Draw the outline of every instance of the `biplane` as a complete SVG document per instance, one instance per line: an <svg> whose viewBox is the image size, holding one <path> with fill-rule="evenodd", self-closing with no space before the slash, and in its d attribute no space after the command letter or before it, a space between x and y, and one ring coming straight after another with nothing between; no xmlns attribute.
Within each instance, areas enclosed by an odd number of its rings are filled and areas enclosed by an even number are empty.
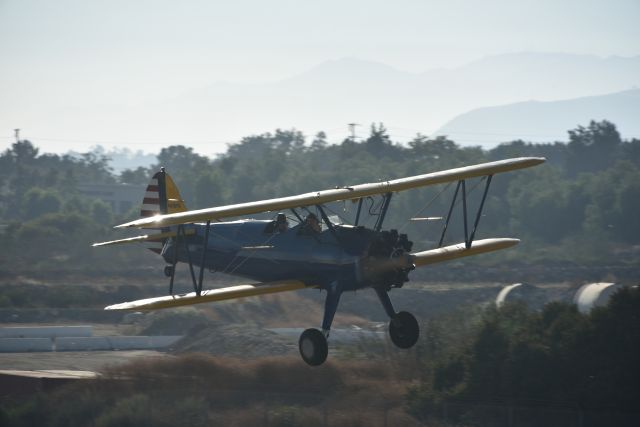
<svg viewBox="0 0 640 427"><path fill-rule="evenodd" d="M526 157L509 159L386 181L337 188L287 197L188 211L176 185L164 168L154 175L146 190L141 211L141 218L115 227L148 229L150 234L95 244L101 246L144 241L167 262L164 271L169 281L169 295L107 306L105 310L126 310L145 311L311 288L326 291L321 329L308 328L299 337L299 350L303 361L312 366L320 365L327 359L329 333L342 293L372 287L390 320L388 330L392 343L404 350L415 345L419 337L419 326L415 317L407 311L396 311L389 296L390 289L400 288L408 281L410 272L416 268L453 259L509 248L520 242L512 238L493 238L477 240L475 236L493 176L500 173L531 167L543 163L545 158ZM393 194L402 191L445 183L456 186L438 244L434 249L412 252L413 244L406 235L383 227ZM204 270L218 271L250 279L257 283L203 290ZM455 206L461 206L464 230L464 243L442 246ZM330 219L326 204L341 201L352 201L357 208L354 223L348 224ZM475 215L467 215L467 179L484 179L484 190ZM173 294L177 263L187 264L193 289L191 293ZM236 219L270 212L278 213L271 219ZM379 210L363 208L364 202L379 198ZM375 223L368 227L360 224L364 215L375 215Z"/></svg>

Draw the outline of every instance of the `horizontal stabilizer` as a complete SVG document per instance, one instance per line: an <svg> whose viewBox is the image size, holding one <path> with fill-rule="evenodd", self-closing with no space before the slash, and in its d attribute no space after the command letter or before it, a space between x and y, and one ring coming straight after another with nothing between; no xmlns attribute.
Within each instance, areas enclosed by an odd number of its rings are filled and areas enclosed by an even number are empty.
<svg viewBox="0 0 640 427"><path fill-rule="evenodd" d="M195 292L185 294L171 295L128 302L112 305L105 308L105 310L134 310L139 311L162 309L202 303L219 301L266 294L290 291L312 287L301 281L292 281L282 281L241 285L202 291L201 295L197 296Z"/></svg>
<svg viewBox="0 0 640 427"><path fill-rule="evenodd" d="M457 244L430 250L412 254L416 267L450 260L494 251L509 248L519 243L520 239L506 238L493 238L473 241L472 246L467 249L464 243Z"/></svg>
<svg viewBox="0 0 640 427"><path fill-rule="evenodd" d="M176 232L163 232L165 233L160 233L138 236L134 237L115 240L112 241L102 242L92 244L92 247L96 247L114 245L118 244L133 243L137 243L149 241L160 241L164 239L176 236ZM191 235L196 232L193 230L185 230L185 235Z"/></svg>

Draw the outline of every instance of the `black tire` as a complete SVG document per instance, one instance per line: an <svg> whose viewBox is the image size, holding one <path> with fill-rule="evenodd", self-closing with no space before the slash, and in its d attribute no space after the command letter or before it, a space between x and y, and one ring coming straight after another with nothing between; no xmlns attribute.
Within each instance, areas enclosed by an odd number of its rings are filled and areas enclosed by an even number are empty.
<svg viewBox="0 0 640 427"><path fill-rule="evenodd" d="M316 329L311 328L304 331L301 335L299 341L299 349L301 357L308 365L315 366L319 366L326 360L328 353L328 344L326 338L322 332Z"/></svg>
<svg viewBox="0 0 640 427"><path fill-rule="evenodd" d="M164 267L164 275L167 277L171 277L173 272L174 266L172 265L168 265Z"/></svg>
<svg viewBox="0 0 640 427"><path fill-rule="evenodd" d="M402 311L396 314L389 324L389 333L392 341L398 348L407 349L415 345L419 337L419 326L417 320L411 313Z"/></svg>

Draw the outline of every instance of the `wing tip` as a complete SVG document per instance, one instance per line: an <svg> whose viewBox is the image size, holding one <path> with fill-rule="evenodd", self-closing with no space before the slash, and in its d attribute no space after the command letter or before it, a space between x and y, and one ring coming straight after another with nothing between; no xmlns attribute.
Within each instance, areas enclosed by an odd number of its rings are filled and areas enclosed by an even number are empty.
<svg viewBox="0 0 640 427"><path fill-rule="evenodd" d="M532 157L532 158L536 165L544 163L547 160L546 157Z"/></svg>
<svg viewBox="0 0 640 427"><path fill-rule="evenodd" d="M112 228L117 229L131 228L136 226L134 225L136 221L126 223L117 225Z"/></svg>
<svg viewBox="0 0 640 427"><path fill-rule="evenodd" d="M483 245L494 245L501 248L506 248L514 246L520 243L522 241L517 238L488 238L486 239L475 240L474 242ZM472 246L473 248L473 243Z"/></svg>

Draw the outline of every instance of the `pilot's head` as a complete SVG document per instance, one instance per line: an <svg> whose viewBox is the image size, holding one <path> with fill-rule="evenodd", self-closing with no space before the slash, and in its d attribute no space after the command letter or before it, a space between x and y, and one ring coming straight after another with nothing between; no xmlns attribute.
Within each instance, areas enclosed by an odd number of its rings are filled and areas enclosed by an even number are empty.
<svg viewBox="0 0 640 427"><path fill-rule="evenodd" d="M307 227L315 232L319 233L321 232L321 228L320 223L316 215L312 213L309 213L306 218L305 221Z"/></svg>
<svg viewBox="0 0 640 427"><path fill-rule="evenodd" d="M285 214L281 213L278 213L276 219L276 230L281 233L287 231L288 227L288 223Z"/></svg>

